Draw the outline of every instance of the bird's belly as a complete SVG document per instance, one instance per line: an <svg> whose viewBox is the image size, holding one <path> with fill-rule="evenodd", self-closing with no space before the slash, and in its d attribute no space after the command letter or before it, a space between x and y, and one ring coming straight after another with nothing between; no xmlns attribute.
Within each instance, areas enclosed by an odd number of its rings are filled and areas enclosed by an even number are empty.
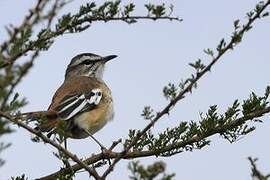
<svg viewBox="0 0 270 180"><path fill-rule="evenodd" d="M88 112L85 112L78 116L74 118L74 125L78 127L78 128L82 130L82 132L76 135L75 135L75 133L73 138L85 138L89 136L87 133L83 132L83 130L87 131L88 133L93 134L95 133L105 126L107 122L113 118L113 107L111 102L107 107L100 107L92 110ZM79 137L76 137L74 136L78 136Z"/></svg>

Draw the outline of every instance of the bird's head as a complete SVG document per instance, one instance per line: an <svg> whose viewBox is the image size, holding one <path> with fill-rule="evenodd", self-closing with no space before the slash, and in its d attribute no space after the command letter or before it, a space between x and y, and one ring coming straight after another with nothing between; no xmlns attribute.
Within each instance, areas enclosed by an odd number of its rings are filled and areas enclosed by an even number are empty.
<svg viewBox="0 0 270 180"><path fill-rule="evenodd" d="M103 57L95 54L89 53L82 53L72 58L72 59L66 70L65 77L65 79L76 76L83 76L94 77L100 79L102 79L103 74L105 65L106 62L117 57L116 55L111 55Z"/></svg>

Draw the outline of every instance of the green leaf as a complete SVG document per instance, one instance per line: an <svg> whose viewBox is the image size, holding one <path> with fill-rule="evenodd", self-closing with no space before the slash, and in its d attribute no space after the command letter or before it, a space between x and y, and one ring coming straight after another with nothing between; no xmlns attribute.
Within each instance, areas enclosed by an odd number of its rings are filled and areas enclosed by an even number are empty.
<svg viewBox="0 0 270 180"><path fill-rule="evenodd" d="M206 53L206 54L211 56L212 58L214 55L214 53L212 49L208 48L206 49L204 49L204 53Z"/></svg>

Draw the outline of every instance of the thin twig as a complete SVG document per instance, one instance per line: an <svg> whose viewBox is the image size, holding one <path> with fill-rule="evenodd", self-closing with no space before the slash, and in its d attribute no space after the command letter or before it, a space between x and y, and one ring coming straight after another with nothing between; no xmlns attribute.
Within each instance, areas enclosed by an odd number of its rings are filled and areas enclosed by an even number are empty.
<svg viewBox="0 0 270 180"><path fill-rule="evenodd" d="M175 20L180 22L184 20L183 19L178 17L164 16L159 17L147 16L125 16L123 17L88 17L81 19L83 20L78 21L78 25L83 23L86 22L93 23L91 22L98 21L102 21L106 22L111 21L119 21L130 22L132 20L138 20L142 19L151 20L158 20L162 19L167 20L171 20L169 21Z"/></svg>
<svg viewBox="0 0 270 180"><path fill-rule="evenodd" d="M48 18L47 29L50 29L53 19L57 13L58 8L60 0L55 0L55 1L50 12L48 14Z"/></svg>
<svg viewBox="0 0 270 180"><path fill-rule="evenodd" d="M259 180L268 180L270 176L270 174L266 175L264 175L259 171L255 162L257 161L257 158L254 159L250 157L248 157L249 162L250 160L252 174L251 174L254 179Z"/></svg>

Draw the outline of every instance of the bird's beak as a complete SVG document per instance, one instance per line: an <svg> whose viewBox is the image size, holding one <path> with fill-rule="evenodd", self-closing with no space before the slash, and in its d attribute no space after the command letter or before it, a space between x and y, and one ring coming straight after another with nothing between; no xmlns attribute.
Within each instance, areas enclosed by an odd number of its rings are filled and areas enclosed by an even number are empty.
<svg viewBox="0 0 270 180"><path fill-rule="evenodd" d="M117 57L117 55L108 55L110 56L105 56L103 59L105 63Z"/></svg>

